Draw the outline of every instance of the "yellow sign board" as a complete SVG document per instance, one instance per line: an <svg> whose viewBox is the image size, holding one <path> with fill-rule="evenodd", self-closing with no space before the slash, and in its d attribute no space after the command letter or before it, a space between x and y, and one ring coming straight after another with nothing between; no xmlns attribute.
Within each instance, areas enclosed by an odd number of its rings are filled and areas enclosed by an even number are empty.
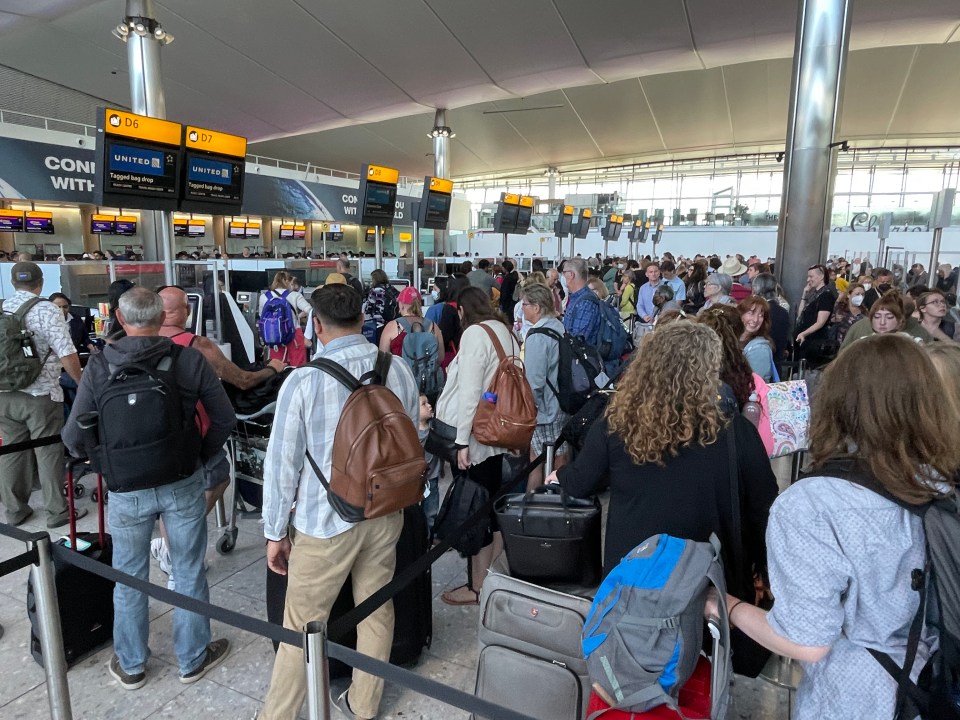
<svg viewBox="0 0 960 720"><path fill-rule="evenodd" d="M367 170L367 179L377 182L397 185L399 178L399 170L383 166L373 165L368 165Z"/></svg>
<svg viewBox="0 0 960 720"><path fill-rule="evenodd" d="M504 193L502 197L502 202L513 205L519 205L520 201L520 197L518 194Z"/></svg>
<svg viewBox="0 0 960 720"><path fill-rule="evenodd" d="M0 216L7 217L22 218L24 215L24 211L8 210L0 209Z"/></svg>
<svg viewBox="0 0 960 720"><path fill-rule="evenodd" d="M116 217L116 221L120 223L134 223L138 220L137 216L127 216L121 215ZM190 225L191 224L204 224L204 221L191 221Z"/></svg>
<svg viewBox="0 0 960 720"><path fill-rule="evenodd" d="M532 196L520 196L520 205L526 207L533 207L535 198Z"/></svg>
<svg viewBox="0 0 960 720"><path fill-rule="evenodd" d="M583 217L586 218L591 218L592 216L592 210L588 209L584 209L582 213Z"/></svg>
<svg viewBox="0 0 960 720"><path fill-rule="evenodd" d="M94 214L91 219L95 221L110 222L114 222L118 219L117 216L112 215L98 214Z"/></svg>
<svg viewBox="0 0 960 720"><path fill-rule="evenodd" d="M430 189L439 192L451 194L453 189L453 182L450 180L441 178L431 177L429 184Z"/></svg>
<svg viewBox="0 0 960 720"><path fill-rule="evenodd" d="M217 131L187 125L185 129L184 144L188 149L195 149L218 154L241 158L245 158L247 142L246 138Z"/></svg>
<svg viewBox="0 0 960 720"><path fill-rule="evenodd" d="M399 232L399 240L402 242L408 242L412 241L412 233L404 232Z"/></svg>
<svg viewBox="0 0 960 720"><path fill-rule="evenodd" d="M53 216L52 212L33 211L29 211L25 213L27 218L43 219L51 219L52 221Z"/></svg>
<svg viewBox="0 0 960 720"><path fill-rule="evenodd" d="M159 143L168 145L179 146L181 141L181 125L177 123L135 114L111 108L106 108L105 112L104 133L112 135L119 135L136 139Z"/></svg>
<svg viewBox="0 0 960 720"><path fill-rule="evenodd" d="M255 229L259 230L261 227L261 223L259 222L248 222L246 223L245 224L245 228L248 229Z"/></svg>
<svg viewBox="0 0 960 720"><path fill-rule="evenodd" d="M307 229L306 228L305 224L301 224L299 223L294 225L294 230L299 231L304 231Z"/></svg>
<svg viewBox="0 0 960 720"><path fill-rule="evenodd" d="M564 205L563 208L562 214L569 215L573 215L574 210L573 206L568 205Z"/></svg>
<svg viewBox="0 0 960 720"><path fill-rule="evenodd" d="M280 229L283 230L291 230L291 232L294 228L294 224L290 223L280 224Z"/></svg>

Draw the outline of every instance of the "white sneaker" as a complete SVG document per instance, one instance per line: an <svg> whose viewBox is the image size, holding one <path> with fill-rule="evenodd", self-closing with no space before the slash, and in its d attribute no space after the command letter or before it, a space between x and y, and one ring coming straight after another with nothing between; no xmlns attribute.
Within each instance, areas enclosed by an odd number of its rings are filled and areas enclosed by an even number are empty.
<svg viewBox="0 0 960 720"><path fill-rule="evenodd" d="M168 575L172 573L172 561L165 540L161 537L151 540L151 554L153 558L157 560L161 571Z"/></svg>

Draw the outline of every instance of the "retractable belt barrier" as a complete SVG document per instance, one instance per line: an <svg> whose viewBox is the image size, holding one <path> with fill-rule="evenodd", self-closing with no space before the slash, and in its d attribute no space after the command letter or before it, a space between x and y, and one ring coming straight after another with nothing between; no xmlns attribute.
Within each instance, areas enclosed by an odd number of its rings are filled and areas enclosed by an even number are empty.
<svg viewBox="0 0 960 720"><path fill-rule="evenodd" d="M167 604L187 610L254 634L302 648L303 642L301 633L206 602L200 601L136 578L58 544L52 544L52 550L58 561L72 565L115 582L123 584L145 593ZM531 717L421 676L410 671L373 658L328 640L327 647L330 656L358 669L479 716L499 720L536 720ZM6 529L0 525L0 532Z"/></svg>
<svg viewBox="0 0 960 720"><path fill-rule="evenodd" d="M4 455L34 449L40 447L57 444L62 442L61 435L56 435L24 441L7 445L0 445L0 455Z"/></svg>
<svg viewBox="0 0 960 720"><path fill-rule="evenodd" d="M57 560L145 593L167 604L187 610L269 639L302 648L304 643L302 633L275 624L192 598L134 577L56 543L50 543L51 550ZM535 720L528 716L366 655L328 640L327 651L330 656L358 669L481 717L497 720ZM370 597L334 623L331 635L340 638L389 600L430 566L491 509L496 501L513 490L512 482L508 482L453 532ZM0 563L0 577L39 561L38 550L35 546L24 553ZM28 543L50 536L45 533L28 533L12 526L0 523L0 533ZM16 452L59 442L59 435L1 447L0 452ZM543 453L514 475L514 480L527 474L545 461L547 453Z"/></svg>

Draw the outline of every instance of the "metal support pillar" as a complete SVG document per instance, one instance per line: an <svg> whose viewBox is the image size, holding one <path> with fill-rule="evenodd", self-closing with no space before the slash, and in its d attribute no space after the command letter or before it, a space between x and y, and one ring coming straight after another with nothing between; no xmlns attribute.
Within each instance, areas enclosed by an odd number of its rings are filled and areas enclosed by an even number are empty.
<svg viewBox="0 0 960 720"><path fill-rule="evenodd" d="M383 255L382 232L381 228L378 224L375 228L375 268L382 268L383 264ZM359 267L359 261L358 263L358 269ZM359 268L358 273L359 275Z"/></svg>
<svg viewBox="0 0 960 720"><path fill-rule="evenodd" d="M174 40L165 32L156 19L153 0L126 0L126 11L124 21L117 29L116 35L126 41L131 97L131 109L134 113L160 119L166 119L165 99L163 91L160 52L162 46ZM171 285L175 284L173 261L175 254L172 226L172 213L168 211L152 211L153 222L142 222L144 260L162 260L164 267L165 282Z"/></svg>
<svg viewBox="0 0 960 720"><path fill-rule="evenodd" d="M504 260L508 258L508 234L503 232L502 243L502 248L501 255Z"/></svg>
<svg viewBox="0 0 960 720"><path fill-rule="evenodd" d="M777 241L776 276L793 308L793 315L805 289L805 269L826 259L830 227L836 149L833 145L839 121L850 31L852 0L801 0L799 7L784 162L784 182Z"/></svg>
<svg viewBox="0 0 960 720"><path fill-rule="evenodd" d="M326 646L327 636L326 623L318 621L311 621L304 626L303 634L304 646L304 658L307 682L307 703L308 719L313 720L330 720L329 688L329 670Z"/></svg>
<svg viewBox="0 0 960 720"><path fill-rule="evenodd" d="M73 720L67 677L67 665L65 657L49 535L45 535L34 543L28 543L28 548L35 547L38 555L38 564L31 567L31 579L35 592L41 651L43 658L51 720Z"/></svg>
<svg viewBox="0 0 960 720"><path fill-rule="evenodd" d="M445 179L450 179L450 140L456 135L447 124L445 109L436 109L434 126L430 133L433 140L434 162L434 177ZM439 256L449 254L446 246L447 230L434 230L434 239L435 255Z"/></svg>
<svg viewBox="0 0 960 720"><path fill-rule="evenodd" d="M421 273L419 261L420 239L420 230L418 221L414 219L413 224L412 245L411 254L413 263L412 278L412 284L415 289L420 290L420 283Z"/></svg>
<svg viewBox="0 0 960 720"><path fill-rule="evenodd" d="M569 239L569 257L575 257L575 235L571 232Z"/></svg>

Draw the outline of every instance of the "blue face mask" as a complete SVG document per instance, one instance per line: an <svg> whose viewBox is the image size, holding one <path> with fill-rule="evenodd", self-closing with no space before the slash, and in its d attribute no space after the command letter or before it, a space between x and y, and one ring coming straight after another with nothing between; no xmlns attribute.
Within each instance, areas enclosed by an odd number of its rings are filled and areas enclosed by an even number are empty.
<svg viewBox="0 0 960 720"><path fill-rule="evenodd" d="M436 303L439 299L439 295L440 295L439 291L435 290L434 289L431 293L432 300L433 299Z"/></svg>

